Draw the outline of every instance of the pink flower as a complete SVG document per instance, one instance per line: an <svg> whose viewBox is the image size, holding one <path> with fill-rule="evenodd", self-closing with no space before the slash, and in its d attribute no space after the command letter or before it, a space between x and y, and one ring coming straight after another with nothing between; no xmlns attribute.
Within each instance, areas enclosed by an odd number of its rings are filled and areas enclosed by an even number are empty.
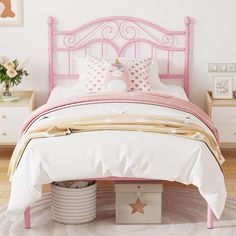
<svg viewBox="0 0 236 236"><path fill-rule="evenodd" d="M4 63L4 67L8 70L9 69L14 69L15 67L15 66L14 62L13 62L9 60Z"/></svg>
<svg viewBox="0 0 236 236"><path fill-rule="evenodd" d="M8 69L6 73L10 78L14 78L17 74L16 70L9 68L11 69Z"/></svg>

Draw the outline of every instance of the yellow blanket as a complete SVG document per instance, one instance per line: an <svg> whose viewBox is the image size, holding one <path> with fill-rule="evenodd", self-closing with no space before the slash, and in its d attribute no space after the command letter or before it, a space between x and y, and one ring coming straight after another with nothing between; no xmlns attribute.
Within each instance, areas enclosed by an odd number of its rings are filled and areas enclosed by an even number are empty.
<svg viewBox="0 0 236 236"><path fill-rule="evenodd" d="M152 115L143 115L121 114L110 114L108 115L102 115L90 117L74 118L70 118L60 117L56 119L49 119L44 122L38 124L24 135L18 143L14 151L10 162L8 174L9 174L11 178L19 163L25 149L30 141L30 140L38 138L47 138L68 135L73 133L108 130L151 132L177 136L182 138L186 138L204 142L211 151L220 166L225 161L221 153L219 147L213 135L207 133L203 128L196 124L180 120L167 117Z"/></svg>

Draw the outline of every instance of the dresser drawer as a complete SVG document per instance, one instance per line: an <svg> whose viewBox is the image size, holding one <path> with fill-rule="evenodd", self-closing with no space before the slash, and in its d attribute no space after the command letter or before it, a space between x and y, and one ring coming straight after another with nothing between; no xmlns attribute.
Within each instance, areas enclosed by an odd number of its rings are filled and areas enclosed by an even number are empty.
<svg viewBox="0 0 236 236"><path fill-rule="evenodd" d="M27 117L28 117L30 112L30 108L28 107L0 107L0 124L8 124L12 123L17 124L23 125L22 124Z"/></svg>
<svg viewBox="0 0 236 236"><path fill-rule="evenodd" d="M219 132L220 138L220 142L236 142L236 125L218 125L216 126Z"/></svg>
<svg viewBox="0 0 236 236"><path fill-rule="evenodd" d="M235 124L236 126L236 107L212 107L212 119L215 124L226 124L224 125L231 124Z"/></svg>
<svg viewBox="0 0 236 236"><path fill-rule="evenodd" d="M17 124L6 125L0 124L0 143L10 143L14 142L14 143L18 141L19 133L19 132L21 125Z"/></svg>

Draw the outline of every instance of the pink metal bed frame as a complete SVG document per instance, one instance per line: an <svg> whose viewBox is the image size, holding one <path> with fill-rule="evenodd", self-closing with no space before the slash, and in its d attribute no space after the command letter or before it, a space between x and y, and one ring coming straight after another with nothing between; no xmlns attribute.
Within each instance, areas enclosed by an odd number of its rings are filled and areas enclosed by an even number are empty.
<svg viewBox="0 0 236 236"><path fill-rule="evenodd" d="M189 94L189 51L190 27L191 19L188 17L185 18L185 30L181 31L173 31L167 30L145 20L132 17L122 16L114 16L112 17L105 17L87 23L71 31L59 31L55 30L53 17L48 17L48 42L49 46L48 50L49 60L49 91L51 91L54 86L56 81L62 79L79 79L79 74L75 74L71 69L72 59L74 51L83 50L85 55L88 55L89 49L92 45L99 45L103 57L106 47L110 47L115 53L115 57L124 56L126 49L133 47L134 57L137 57L138 45L143 44L150 45L151 57L154 57L154 50L160 50L166 52L166 72L160 75L161 79L174 79L183 80L183 86L187 95ZM171 59L173 53L184 53L183 74L172 73L171 69ZM55 72L55 67L56 54L63 51L67 56L67 70L64 74ZM209 229L213 228L213 223L214 215L209 205L208 204L207 213L207 228ZM24 217L24 225L25 229L29 229L31 227L30 222L30 206L25 210ZM112 177L108 178L99 178L105 180L144 180L142 179L138 179ZM178 43L180 44L178 39L182 37L183 45L179 46ZM57 44L61 36L62 44Z"/></svg>

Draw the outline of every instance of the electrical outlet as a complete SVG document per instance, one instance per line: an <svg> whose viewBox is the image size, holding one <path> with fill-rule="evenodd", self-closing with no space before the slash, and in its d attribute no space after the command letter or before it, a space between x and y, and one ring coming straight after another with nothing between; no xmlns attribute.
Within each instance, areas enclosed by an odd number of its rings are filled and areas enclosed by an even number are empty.
<svg viewBox="0 0 236 236"><path fill-rule="evenodd" d="M225 63L218 63L218 71L221 72L227 72L227 64Z"/></svg>
<svg viewBox="0 0 236 236"><path fill-rule="evenodd" d="M208 72L218 72L218 64L216 63L208 63Z"/></svg>
<svg viewBox="0 0 236 236"><path fill-rule="evenodd" d="M228 63L227 66L227 72L236 72L236 64L234 63Z"/></svg>

